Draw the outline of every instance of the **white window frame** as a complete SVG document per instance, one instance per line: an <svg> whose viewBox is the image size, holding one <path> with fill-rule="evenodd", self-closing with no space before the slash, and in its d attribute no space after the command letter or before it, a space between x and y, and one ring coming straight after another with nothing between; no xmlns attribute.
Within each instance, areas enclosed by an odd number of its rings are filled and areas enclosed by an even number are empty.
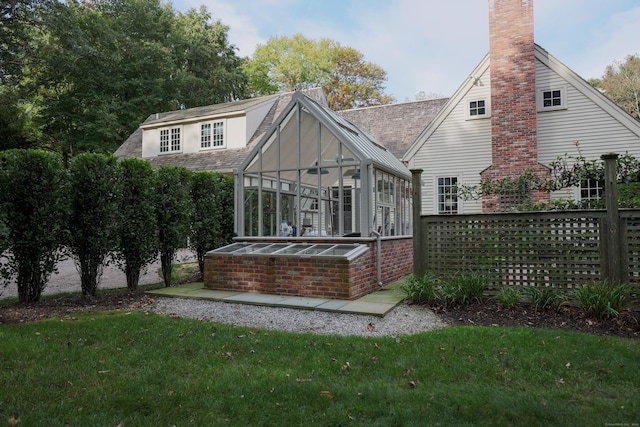
<svg viewBox="0 0 640 427"><path fill-rule="evenodd" d="M226 120L216 120L200 124L200 150L206 150L219 149L226 148ZM210 127L208 135L204 135L203 131L206 126Z"/></svg>
<svg viewBox="0 0 640 427"><path fill-rule="evenodd" d="M461 213L461 204L457 192L457 188L456 188L460 181L458 176L452 175L446 176L437 176L435 181L436 189L435 193L436 197L436 214L449 215ZM454 192L450 201L444 199L446 196L443 191L448 188L453 188ZM447 184L446 180L450 180Z"/></svg>
<svg viewBox="0 0 640 427"><path fill-rule="evenodd" d="M549 87L538 90L537 97L537 108L538 112L550 111L554 111L558 110L567 109L567 91L565 86L561 86L557 87ZM551 100L551 105L545 106L545 94L549 94L552 98L546 98ZM554 103L554 98L555 100L558 94L559 96L559 103Z"/></svg>
<svg viewBox="0 0 640 427"><path fill-rule="evenodd" d="M467 118L471 120L490 118L490 100L483 98L478 98L476 99L469 99L466 104L466 110ZM481 114L477 114L473 115L471 110L480 110L482 107L485 111ZM484 106L479 108L478 103L484 103ZM476 106L472 107L472 103L476 103Z"/></svg>
<svg viewBox="0 0 640 427"><path fill-rule="evenodd" d="M602 200L604 193L604 188L603 183L597 180L591 179L587 179L581 181L578 191L579 199L583 201ZM587 196L585 198L582 194L586 192Z"/></svg>
<svg viewBox="0 0 640 427"><path fill-rule="evenodd" d="M159 130L159 154L169 154L182 152L183 140L183 131L182 126L175 127L163 128ZM177 144L175 143L177 138L177 140ZM175 135L177 135L176 139Z"/></svg>

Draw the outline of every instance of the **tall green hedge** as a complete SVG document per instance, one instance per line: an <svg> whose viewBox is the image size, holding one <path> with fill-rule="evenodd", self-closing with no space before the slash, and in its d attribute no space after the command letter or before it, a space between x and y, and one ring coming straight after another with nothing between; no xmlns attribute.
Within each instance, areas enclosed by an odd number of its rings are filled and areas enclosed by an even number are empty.
<svg viewBox="0 0 640 427"><path fill-rule="evenodd" d="M173 166L162 166L157 171L157 177L155 189L155 209L157 224L160 256L163 279L166 287L172 286L172 265L178 249L187 247L187 242L190 232L190 221L193 208L190 196L191 178L191 172L185 168Z"/></svg>
<svg viewBox="0 0 640 427"><path fill-rule="evenodd" d="M213 172L201 171L192 174L191 195L194 209L191 224L191 236L189 241L190 247L196 254L199 266L201 277L204 277L204 256L207 251L215 249L231 242L233 235L234 195L233 179L222 174Z"/></svg>
<svg viewBox="0 0 640 427"><path fill-rule="evenodd" d="M95 295L103 269L111 252L116 249L119 201L121 197L121 183L117 160L115 156L90 153L84 153L75 157L70 164L70 196L71 211L69 225L69 237L67 244L78 266L81 278L81 286L83 295Z"/></svg>
<svg viewBox="0 0 640 427"><path fill-rule="evenodd" d="M67 193L68 187L68 177L62 166L61 157L56 154L34 150L17 150L0 151L0 205L2 214L4 243L0 255L0 275L5 285L15 279L17 284L19 301L25 303L38 301L51 275L55 270L57 262L62 258L61 246L66 228L68 215Z"/></svg>
<svg viewBox="0 0 640 427"><path fill-rule="evenodd" d="M120 178L122 182L122 191L118 209L118 233L114 257L120 269L124 271L128 289L133 290L137 289L141 272L145 267L157 258L158 248L157 224L154 206L155 196L156 172L149 162L138 159L125 159L120 162Z"/></svg>

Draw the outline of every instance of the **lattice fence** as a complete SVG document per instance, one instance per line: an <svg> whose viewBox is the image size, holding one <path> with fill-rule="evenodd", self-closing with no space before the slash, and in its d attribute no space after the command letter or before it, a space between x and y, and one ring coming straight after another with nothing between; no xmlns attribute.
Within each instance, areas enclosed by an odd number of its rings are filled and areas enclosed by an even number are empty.
<svg viewBox="0 0 640 427"><path fill-rule="evenodd" d="M472 270L485 272L493 278L495 288L507 285L532 286L549 286L569 288L601 278L601 259L606 256L600 244L606 213L602 211L573 211L567 212L422 216L421 250L425 265L424 271L443 276L460 270ZM621 214L621 230L623 254L628 253L628 264L624 263L631 284L640 284L640 211L626 211Z"/></svg>

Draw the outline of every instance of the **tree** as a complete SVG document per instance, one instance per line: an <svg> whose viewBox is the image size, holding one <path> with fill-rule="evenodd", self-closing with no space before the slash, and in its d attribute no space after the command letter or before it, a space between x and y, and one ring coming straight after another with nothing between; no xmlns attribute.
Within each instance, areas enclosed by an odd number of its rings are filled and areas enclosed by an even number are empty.
<svg viewBox="0 0 640 427"><path fill-rule="evenodd" d="M178 107L183 108L188 108L234 101L246 97L247 83L241 65L243 60L237 56L235 46L229 44L227 35L229 27L224 25L218 20L212 22L212 17L202 6L199 10L191 9L185 14L178 14L173 22L173 31L175 39L172 51L177 70L176 84Z"/></svg>
<svg viewBox="0 0 640 427"><path fill-rule="evenodd" d="M69 225L69 237L67 245L75 260L80 273L82 294L95 296L102 272L103 267L107 262L108 255L115 249L117 236L117 225L121 186L117 160L115 156L90 153L84 153L75 157L70 164L70 199L71 211Z"/></svg>
<svg viewBox="0 0 640 427"><path fill-rule="evenodd" d="M59 155L33 150L8 150L0 153L0 217L0 235L0 278L7 283L15 277L17 285L19 302L29 303L38 301L49 279L62 255L60 248L66 226L68 207L66 202L67 178Z"/></svg>
<svg viewBox="0 0 640 427"><path fill-rule="evenodd" d="M393 97L384 94L386 78L386 72L379 66L370 62L365 62L362 53L350 47L342 47L338 45L334 48L332 57L335 67L330 74L330 78L325 87L329 107L337 111L355 108L387 104L393 102Z"/></svg>
<svg viewBox="0 0 640 427"><path fill-rule="evenodd" d="M154 207L155 171L149 162L138 159L123 159L119 165L119 172L122 183L122 194L119 202L118 231L117 246L114 257L118 265L125 273L128 289L133 290L137 289L141 271L157 258L158 249L156 219Z"/></svg>
<svg viewBox="0 0 640 427"><path fill-rule="evenodd" d="M627 56L624 62L615 62L607 67L604 75L599 84L599 88L610 98L637 119L640 119L640 57L636 54Z"/></svg>
<svg viewBox="0 0 640 427"><path fill-rule="evenodd" d="M190 229L191 216L193 211L190 195L190 172L186 168L174 166L163 166L158 169L155 190L155 212L157 224L160 256L163 279L166 287L170 287L172 283L172 264L178 249L186 247Z"/></svg>
<svg viewBox="0 0 640 427"><path fill-rule="evenodd" d="M0 61L0 150L15 148L34 148L38 146L40 141L29 133L30 117L33 113L32 105L28 99L35 96L24 83L25 75L37 65L38 55L34 38L44 30L43 17L51 13L55 9L60 6L58 2L51 0L11 0L0 3Z"/></svg>
<svg viewBox="0 0 640 427"><path fill-rule="evenodd" d="M307 39L299 33L290 38L285 36L270 38L265 45L258 45L251 59L243 64L243 68L248 78L250 92L255 95L265 95L283 91L302 90L317 87L325 87L330 108L337 110L369 105L378 105L392 102L393 98L383 94L386 72L377 65L364 61L362 54L353 48L345 47L330 39L325 38L318 40Z"/></svg>
<svg viewBox="0 0 640 427"><path fill-rule="evenodd" d="M30 87L37 117L36 124L41 132L49 137L49 145L68 159L81 152L111 153L152 113L227 101L244 96L245 81L235 49L227 40L227 28L218 21L212 22L209 14L203 9L182 14L175 11L161 0L103 0L91 2L70 1L60 5L45 17L45 30L33 39L39 59L24 79L24 84Z"/></svg>
<svg viewBox="0 0 640 427"><path fill-rule="evenodd" d="M230 243L234 234L233 229L234 210L233 179L222 174L213 172L202 171L192 174L191 195L193 206L193 214L191 224L191 235L189 240L190 246L195 252L198 260L201 277L204 278L204 255L209 251Z"/></svg>

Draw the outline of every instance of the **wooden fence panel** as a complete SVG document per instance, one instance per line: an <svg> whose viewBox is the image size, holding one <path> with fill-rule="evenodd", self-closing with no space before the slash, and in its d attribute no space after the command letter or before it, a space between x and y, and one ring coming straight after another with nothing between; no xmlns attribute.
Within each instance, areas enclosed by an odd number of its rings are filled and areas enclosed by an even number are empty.
<svg viewBox="0 0 640 427"><path fill-rule="evenodd" d="M628 256L628 272L629 283L633 285L640 286L640 211L622 211L620 215L623 221L623 239L626 243L627 247L626 249ZM623 255L625 248L623 246Z"/></svg>
<svg viewBox="0 0 640 427"><path fill-rule="evenodd" d="M601 230L605 216L605 211L571 211L561 212L425 216L421 217L425 271L441 276L464 270L481 271L490 275L496 287L508 285L531 286L549 286L568 288L587 282L601 279ZM630 258L630 269L637 279L640 269L640 215L632 223L628 236L636 242L634 258Z"/></svg>

